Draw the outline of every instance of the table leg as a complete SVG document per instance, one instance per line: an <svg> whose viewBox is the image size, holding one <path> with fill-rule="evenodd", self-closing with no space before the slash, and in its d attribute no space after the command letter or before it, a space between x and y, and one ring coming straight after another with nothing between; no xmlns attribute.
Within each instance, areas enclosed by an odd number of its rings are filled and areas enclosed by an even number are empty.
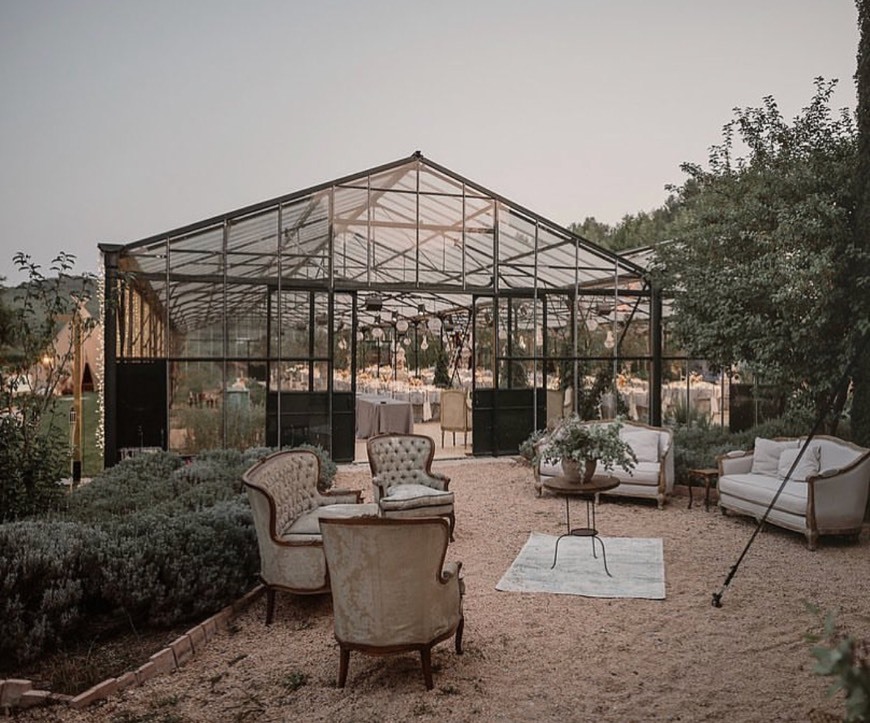
<svg viewBox="0 0 870 723"><path fill-rule="evenodd" d="M596 538L602 549L602 558L605 571L608 577L612 577L607 565L606 556L606 549L603 541L597 534L594 499L592 500L587 499L587 529L592 534L584 535L591 537L593 559L597 559L595 544ZM550 569L554 569L557 563L559 544L564 537L569 537L573 536L570 524L570 508L569 497L565 495L566 507L566 514L567 532L558 537L555 545L553 562Z"/></svg>
<svg viewBox="0 0 870 723"><path fill-rule="evenodd" d="M709 497L711 481L711 478L708 474L705 478L705 511L709 511Z"/></svg>

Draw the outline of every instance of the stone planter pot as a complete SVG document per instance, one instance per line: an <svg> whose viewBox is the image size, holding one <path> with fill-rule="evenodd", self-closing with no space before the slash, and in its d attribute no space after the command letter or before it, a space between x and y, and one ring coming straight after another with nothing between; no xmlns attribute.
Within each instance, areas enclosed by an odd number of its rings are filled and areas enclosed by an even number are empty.
<svg viewBox="0 0 870 723"><path fill-rule="evenodd" d="M562 458L561 463L563 475L566 479L580 483L586 483L590 482L595 472L597 464L597 460L585 460L581 469L581 463L571 458Z"/></svg>

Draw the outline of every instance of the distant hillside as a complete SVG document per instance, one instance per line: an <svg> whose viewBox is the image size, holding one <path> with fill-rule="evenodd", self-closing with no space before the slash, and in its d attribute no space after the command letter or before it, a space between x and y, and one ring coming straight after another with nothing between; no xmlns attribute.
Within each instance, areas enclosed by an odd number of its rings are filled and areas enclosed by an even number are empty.
<svg viewBox="0 0 870 723"><path fill-rule="evenodd" d="M82 287L83 279L86 288L90 294L90 299L85 306L92 317L99 319L99 301L97 297L97 284L95 279L78 276L63 277L61 284L62 293L69 295L74 291L78 292ZM0 286L0 304L13 310L17 305L15 298L24 294L26 282L13 287Z"/></svg>

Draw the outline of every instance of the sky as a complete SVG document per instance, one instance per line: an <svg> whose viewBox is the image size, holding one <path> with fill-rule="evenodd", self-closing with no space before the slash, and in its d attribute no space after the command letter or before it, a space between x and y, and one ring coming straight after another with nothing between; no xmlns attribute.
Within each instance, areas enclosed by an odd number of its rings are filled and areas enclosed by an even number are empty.
<svg viewBox="0 0 870 723"><path fill-rule="evenodd" d="M11 258L24 251L46 271L61 250L77 256L75 271L99 273L99 243L126 243L411 155L415 151L563 226L591 216L613 225L626 214L659 207L667 197L665 185L682 183L681 162L704 163L736 107L758 106L771 95L788 119L811 101L815 76L840 79L833 107L854 109L858 15L853 0L444 0L429 2L378 0L0 0L0 273L9 285L23 280Z"/></svg>

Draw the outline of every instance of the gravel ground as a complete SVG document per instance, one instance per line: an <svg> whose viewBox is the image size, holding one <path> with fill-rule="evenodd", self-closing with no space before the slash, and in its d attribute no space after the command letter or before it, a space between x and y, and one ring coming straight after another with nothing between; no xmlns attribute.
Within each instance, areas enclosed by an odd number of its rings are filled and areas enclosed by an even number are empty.
<svg viewBox="0 0 870 723"><path fill-rule="evenodd" d="M769 527L758 536L716 610L710 604L751 535L755 522L696 505L689 511L686 497L674 496L663 511L649 501L611 499L598 507L598 526L605 536L661 537L664 543L666 600L598 599L577 596L497 592L494 587L532 531L558 535L565 521L562 499L535 496L530 469L514 460L475 460L435 462L435 468L451 476L456 498L457 535L447 558L462 561L466 585L464 655L457 657L449 640L433 650L435 690L424 690L418 655L375 657L352 653L347 688L336 688L339 653L332 635L331 598L279 596L274 625L264 627L264 597L238 616L204 651L180 669L78 712L58 706L19 714L18 719L38 721L395 721L438 719L457 721L804 721L814 714L843 712L842 700L825 695L831 681L814 674L807 633L820 631L818 619L807 610L807 601L834 612L845 629L865 637L870 629L870 534L865 530L858 541L823 538L820 549L809 553L801 535ZM335 485L370 491L367 467L341 467Z"/></svg>

